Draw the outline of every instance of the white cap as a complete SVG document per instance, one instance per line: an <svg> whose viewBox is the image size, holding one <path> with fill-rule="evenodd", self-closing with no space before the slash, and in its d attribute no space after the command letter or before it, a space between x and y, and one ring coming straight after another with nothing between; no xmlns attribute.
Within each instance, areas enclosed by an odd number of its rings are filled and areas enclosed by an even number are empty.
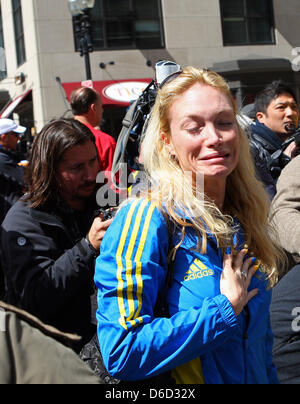
<svg viewBox="0 0 300 404"><path fill-rule="evenodd" d="M2 118L4 119L0 119L0 135L3 134L10 132L20 133L18 134L20 134L25 132L27 128L22 126L17 125L13 120Z"/></svg>

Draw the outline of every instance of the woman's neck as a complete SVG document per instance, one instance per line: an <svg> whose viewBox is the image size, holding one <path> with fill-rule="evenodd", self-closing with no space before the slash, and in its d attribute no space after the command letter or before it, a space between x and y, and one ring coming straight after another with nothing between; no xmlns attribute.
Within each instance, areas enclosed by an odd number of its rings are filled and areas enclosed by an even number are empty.
<svg viewBox="0 0 300 404"><path fill-rule="evenodd" d="M212 183L204 180L204 192L207 197L214 202L217 207L218 207L221 212L223 209L225 198L226 185L226 181L216 181Z"/></svg>

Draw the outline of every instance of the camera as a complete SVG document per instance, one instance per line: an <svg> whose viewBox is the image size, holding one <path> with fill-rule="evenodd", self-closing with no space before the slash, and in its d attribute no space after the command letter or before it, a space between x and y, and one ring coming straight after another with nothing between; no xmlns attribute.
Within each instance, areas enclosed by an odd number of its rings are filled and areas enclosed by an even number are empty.
<svg viewBox="0 0 300 404"><path fill-rule="evenodd" d="M292 123L287 123L285 127L286 132L290 134L290 136L286 141L282 143L281 148L277 150L271 155L271 160L267 163L271 171L273 178L278 178L280 171L278 172L279 167L282 169L289 163L290 159L300 154L300 127L296 127L296 125ZM293 152L291 157L285 155L285 149L294 141L297 147Z"/></svg>
<svg viewBox="0 0 300 404"><path fill-rule="evenodd" d="M103 221L105 221L110 219L114 217L116 213L117 209L117 207L112 207L114 208L109 208L101 211L102 215L102 217Z"/></svg>
<svg viewBox="0 0 300 404"><path fill-rule="evenodd" d="M293 142L295 142L295 143L300 150L300 147L300 126L296 127L296 125L292 123L290 123L285 125L285 129L290 135L291 133L291 137L282 144L282 150L284 150L287 146ZM298 155L300 151L299 149L298 153L297 153Z"/></svg>

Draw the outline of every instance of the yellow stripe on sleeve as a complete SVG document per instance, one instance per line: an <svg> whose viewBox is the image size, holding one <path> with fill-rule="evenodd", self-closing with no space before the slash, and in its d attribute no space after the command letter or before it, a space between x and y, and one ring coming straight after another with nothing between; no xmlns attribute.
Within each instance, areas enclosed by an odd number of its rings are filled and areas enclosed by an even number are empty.
<svg viewBox="0 0 300 404"><path fill-rule="evenodd" d="M129 323L133 327L143 323L143 318L139 316L142 305L142 297L143 287L141 258L143 253L147 237L152 216L155 209L155 204L150 205L147 213L138 246L134 261L136 267L136 271L135 275L137 284L136 298L138 303L136 311L135 308L135 300L133 296L133 264L132 257L137 238L141 225L143 215L149 201L144 199L138 209L125 257L126 267L123 267L122 256L129 230L133 220L133 216L140 199L138 199L130 207L122 233L116 255L117 263L117 278L118 282L117 293L120 316L119 322L127 331ZM122 275L125 268L127 300L129 312L127 317L124 299L125 288Z"/></svg>
<svg viewBox="0 0 300 404"><path fill-rule="evenodd" d="M128 213L126 220L125 225L122 232L119 244L116 255L117 267L117 278L118 282L117 293L118 304L121 317L120 317L119 321L122 327L124 327L127 331L127 327L125 319L126 317L126 312L124 302L123 294L124 282L122 278L123 266L122 259L122 255L132 218L137 205L139 202L138 198L131 206Z"/></svg>
<svg viewBox="0 0 300 404"><path fill-rule="evenodd" d="M127 299L129 307L129 315L125 321L129 321L133 318L135 310L133 295L133 289L132 270L133 264L132 259L133 251L136 241L138 233L140 228L142 216L147 205L149 201L145 200L141 203L135 221L134 226L129 244L125 258L126 262L126 269L127 291Z"/></svg>
<svg viewBox="0 0 300 404"><path fill-rule="evenodd" d="M134 320L138 320L140 324L142 322L142 318L139 318L140 310L141 312L142 302L143 283L142 276L142 268L141 257L144 250L145 244L147 237L150 224L153 213L156 207L156 204L151 204L147 213L140 241L137 252L135 257L136 267L137 292L138 305L138 309L134 318Z"/></svg>

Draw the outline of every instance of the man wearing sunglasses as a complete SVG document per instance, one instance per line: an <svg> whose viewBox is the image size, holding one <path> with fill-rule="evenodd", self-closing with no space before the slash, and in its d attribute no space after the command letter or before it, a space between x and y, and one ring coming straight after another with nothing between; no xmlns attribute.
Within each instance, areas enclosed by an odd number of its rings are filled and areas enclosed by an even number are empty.
<svg viewBox="0 0 300 404"><path fill-rule="evenodd" d="M17 146L20 136L26 131L25 127L17 125L13 120L7 119L0 119L0 225L2 222L7 212L17 199L23 194L24 182L24 175L23 168L19 165L19 161L17 153Z"/></svg>
<svg viewBox="0 0 300 404"><path fill-rule="evenodd" d="M23 167L19 166L19 159L17 153L17 146L20 136L26 131L25 127L17 125L13 120L7 119L0 119L0 224L2 223L8 211L15 202L22 196L25 183L24 182L24 176ZM3 273L0 267L0 298L2 298L4 293L4 282Z"/></svg>

